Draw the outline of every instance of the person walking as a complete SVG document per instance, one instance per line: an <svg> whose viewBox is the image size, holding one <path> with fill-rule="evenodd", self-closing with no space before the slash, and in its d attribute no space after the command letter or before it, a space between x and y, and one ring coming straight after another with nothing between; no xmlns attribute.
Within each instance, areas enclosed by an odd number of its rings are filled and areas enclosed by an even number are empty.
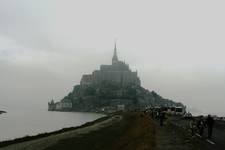
<svg viewBox="0 0 225 150"><path fill-rule="evenodd" d="M163 124L165 117L165 112L161 111L163 112L161 112L159 118L160 116L160 126L163 126Z"/></svg>
<svg viewBox="0 0 225 150"><path fill-rule="evenodd" d="M210 116L212 115L208 115L207 120L206 118L206 123L208 130L208 138L211 139L213 130L214 121L213 117Z"/></svg>
<svg viewBox="0 0 225 150"><path fill-rule="evenodd" d="M199 118L197 125L199 132L200 136L202 137L204 132L205 124L203 117L204 116L200 116L200 120Z"/></svg>
<svg viewBox="0 0 225 150"><path fill-rule="evenodd" d="M195 124L193 116L190 120L189 124L189 128L190 126L192 136L194 136L195 132L194 134Z"/></svg>

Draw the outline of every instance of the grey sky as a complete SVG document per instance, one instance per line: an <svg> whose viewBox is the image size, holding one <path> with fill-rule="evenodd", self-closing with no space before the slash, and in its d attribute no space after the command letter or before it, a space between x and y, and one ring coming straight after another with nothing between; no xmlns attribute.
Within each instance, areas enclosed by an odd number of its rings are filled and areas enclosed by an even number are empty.
<svg viewBox="0 0 225 150"><path fill-rule="evenodd" d="M46 108L48 100L52 98L56 99L60 99L72 90L73 85L78 84L82 74L90 72L98 68L100 64L110 64L113 50L114 39L117 38L119 57L129 63L133 70L137 69L142 82L142 85L150 90L154 90L164 97L170 98L184 103L190 107L206 112L225 115L224 109L225 103L225 58L225 29L224 10L225 2L221 1L194 0L186 1L175 0L169 1L160 1L102 0L89 1L85 0L17 0L0 0L0 7L0 109L12 107L15 108L22 107L26 108L31 106Z"/></svg>

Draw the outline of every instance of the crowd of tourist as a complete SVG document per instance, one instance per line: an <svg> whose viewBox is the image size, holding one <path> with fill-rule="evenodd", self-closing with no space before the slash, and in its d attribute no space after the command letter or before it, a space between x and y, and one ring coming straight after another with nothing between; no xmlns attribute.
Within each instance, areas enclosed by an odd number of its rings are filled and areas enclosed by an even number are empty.
<svg viewBox="0 0 225 150"><path fill-rule="evenodd" d="M191 131L192 136L197 135L201 137L203 137L205 130L207 130L207 138L210 139L212 138L214 121L213 117L210 115L206 116L208 117L201 116L197 117L192 117L192 116L188 118L189 124L189 128ZM152 110L148 111L150 114L152 118L159 120L160 127L161 126L163 126L166 119L167 119L166 112L159 109L160 110Z"/></svg>

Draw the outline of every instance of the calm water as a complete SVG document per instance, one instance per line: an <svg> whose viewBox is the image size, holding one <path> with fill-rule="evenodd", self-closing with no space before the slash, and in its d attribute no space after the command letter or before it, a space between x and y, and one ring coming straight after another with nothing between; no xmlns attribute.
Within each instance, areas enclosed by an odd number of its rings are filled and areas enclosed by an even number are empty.
<svg viewBox="0 0 225 150"><path fill-rule="evenodd" d="M62 128L76 126L78 126L87 122L92 121L103 116L104 115L92 113L65 112L50 112L46 110L16 110L10 111L8 110L6 114L4 114L0 115L0 141L22 137L28 135L35 135L39 133L48 132L58 130Z"/></svg>

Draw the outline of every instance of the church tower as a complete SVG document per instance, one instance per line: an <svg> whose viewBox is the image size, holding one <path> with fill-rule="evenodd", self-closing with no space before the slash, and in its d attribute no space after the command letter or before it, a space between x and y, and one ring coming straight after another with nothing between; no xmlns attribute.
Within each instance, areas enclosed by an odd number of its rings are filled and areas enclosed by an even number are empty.
<svg viewBox="0 0 225 150"><path fill-rule="evenodd" d="M116 43L115 42L114 50L114 54L112 60L112 64L114 64L118 62L117 51Z"/></svg>

